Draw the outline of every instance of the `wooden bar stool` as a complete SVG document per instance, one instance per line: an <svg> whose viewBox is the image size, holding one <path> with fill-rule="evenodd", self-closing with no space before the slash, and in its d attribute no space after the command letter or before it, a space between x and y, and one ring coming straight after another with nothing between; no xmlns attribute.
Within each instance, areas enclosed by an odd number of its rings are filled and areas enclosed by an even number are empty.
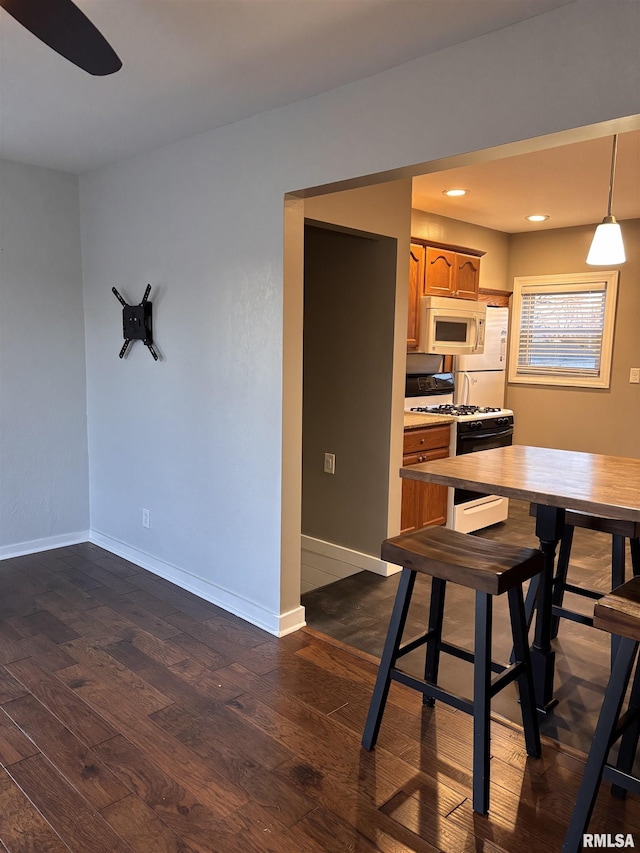
<svg viewBox="0 0 640 853"><path fill-rule="evenodd" d="M640 576L634 578L599 600L594 607L594 626L619 637L619 643L592 744L563 848L563 853L575 853L582 849L583 836L588 826L602 780L614 783L611 792L622 799L628 790L640 795L640 778L631 775L640 732L640 667L637 667L626 712L621 714L624 699L640 643ZM607 763L609 752L614 743L621 738L616 767Z"/></svg>
<svg viewBox="0 0 640 853"><path fill-rule="evenodd" d="M363 748L372 749L376 743L391 682L396 680L422 693L424 704L433 705L436 698L473 716L473 810L485 814L489 806L489 772L490 702L492 697L516 679L519 689L527 753L539 758L541 749L524 611L522 584L544 569L542 552L533 549L513 547L440 527L430 527L384 540L381 551L382 559L403 567L362 740ZM475 590L475 644L473 653L442 640L446 582L455 583ZM509 666L493 662L491 656L493 595L508 594L515 661ZM402 638L417 573L432 576L432 586L427 632L402 645ZM445 691L437 683L441 651L474 664L473 700ZM398 658L426 644L424 679L413 676L396 666Z"/></svg>
<svg viewBox="0 0 640 853"><path fill-rule="evenodd" d="M611 587L613 590L625 582L625 539L629 538L633 577L640 574L640 523L600 517L577 511L567 510L565 516L565 528L560 544L557 564L553 582L551 638L557 637L561 618L588 625L593 627L593 618L564 606L564 596L566 592L581 596L596 601L602 597L603 593L569 583L567 579L574 532L575 527L611 534L612 540ZM533 583L529 588L526 599L525 608L529 624L534 609L537 584ZM536 504L530 506L530 515L536 516ZM615 650L615 641L611 645Z"/></svg>

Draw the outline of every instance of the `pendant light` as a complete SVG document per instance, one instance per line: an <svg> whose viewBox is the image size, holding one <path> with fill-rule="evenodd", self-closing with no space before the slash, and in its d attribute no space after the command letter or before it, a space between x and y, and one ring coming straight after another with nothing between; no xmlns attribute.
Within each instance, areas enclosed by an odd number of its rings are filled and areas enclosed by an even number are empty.
<svg viewBox="0 0 640 853"><path fill-rule="evenodd" d="M607 213L601 224L597 226L586 261L590 265L616 265L624 263L626 259L620 226L611 212L612 199L617 151L617 133L613 138L611 167Z"/></svg>

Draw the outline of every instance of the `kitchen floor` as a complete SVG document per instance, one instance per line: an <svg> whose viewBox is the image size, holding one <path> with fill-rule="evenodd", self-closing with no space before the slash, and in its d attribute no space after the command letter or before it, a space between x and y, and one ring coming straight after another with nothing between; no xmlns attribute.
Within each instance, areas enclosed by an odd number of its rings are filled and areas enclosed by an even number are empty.
<svg viewBox="0 0 640 853"><path fill-rule="evenodd" d="M556 709L541 720L541 732L566 746L586 753L590 746L609 672L609 634L562 619L558 638L553 642L556 653ZM380 657L397 586L399 574L386 579L365 571L305 594L302 598L308 626L359 650ZM610 587L611 536L577 528L574 537L569 578L572 583L606 592ZM474 592L450 584L445 612L445 640L472 649ZM484 538L534 547L538 545L528 503L511 500L509 520L477 533ZM417 581L404 637L416 636L424 629L431 579L419 576ZM441 681L444 686L470 696L472 691L470 665L445 655L441 664ZM507 661L510 651L510 633L506 595L496 600L494 608L494 659ZM511 685L495 697L491 706L494 713L518 724L521 720L515 685ZM408 671L422 675L424 652L417 650L404 658L403 665ZM593 612L593 601L573 595L566 598L566 605L586 613ZM627 575L630 576L630 557L627 549Z"/></svg>

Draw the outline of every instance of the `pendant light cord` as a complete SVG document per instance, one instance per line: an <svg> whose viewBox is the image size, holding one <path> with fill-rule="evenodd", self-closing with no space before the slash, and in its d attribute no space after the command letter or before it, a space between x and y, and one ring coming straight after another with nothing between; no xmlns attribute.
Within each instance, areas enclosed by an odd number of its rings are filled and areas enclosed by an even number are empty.
<svg viewBox="0 0 640 853"><path fill-rule="evenodd" d="M618 136L616 133L613 137L612 154L611 165L609 191L608 201L607 216L611 217L612 202L612 198L614 182L617 154L617 142Z"/></svg>

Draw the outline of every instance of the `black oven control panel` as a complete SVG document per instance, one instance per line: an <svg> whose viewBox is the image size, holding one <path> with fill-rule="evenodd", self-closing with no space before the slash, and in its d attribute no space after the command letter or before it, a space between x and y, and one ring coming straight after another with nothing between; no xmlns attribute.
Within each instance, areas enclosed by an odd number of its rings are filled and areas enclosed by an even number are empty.
<svg viewBox="0 0 640 853"><path fill-rule="evenodd" d="M495 417L484 417L480 419L458 420L456 428L458 434L465 433L495 432L496 430L505 429L513 430L513 426L514 420L513 415L502 415Z"/></svg>

